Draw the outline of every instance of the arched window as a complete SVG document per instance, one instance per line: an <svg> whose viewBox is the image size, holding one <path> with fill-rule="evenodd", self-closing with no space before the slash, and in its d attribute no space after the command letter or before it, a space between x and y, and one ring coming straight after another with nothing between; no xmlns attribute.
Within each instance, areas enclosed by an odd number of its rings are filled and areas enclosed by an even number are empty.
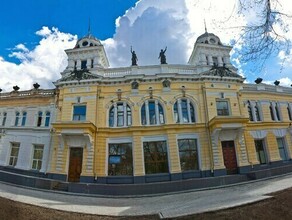
<svg viewBox="0 0 292 220"><path fill-rule="evenodd" d="M258 103L256 103L255 107L254 107L256 119L257 121L261 121L260 113L259 110Z"/></svg>
<svg viewBox="0 0 292 220"><path fill-rule="evenodd" d="M163 124L165 123L164 116L164 112L162 107L160 103L156 100L146 100L141 109L141 121L142 125L156 125Z"/></svg>
<svg viewBox="0 0 292 220"><path fill-rule="evenodd" d="M15 117L15 122L14 126L18 126L20 115L20 113L18 112L16 112Z"/></svg>
<svg viewBox="0 0 292 220"><path fill-rule="evenodd" d="M290 113L292 113L290 108L290 104L288 104L287 109L289 120L292 121L292 114Z"/></svg>
<svg viewBox="0 0 292 220"><path fill-rule="evenodd" d="M178 123L192 123L196 121L195 118L195 111L194 106L190 100L188 99L178 99L174 105L174 112L175 122Z"/></svg>
<svg viewBox="0 0 292 220"><path fill-rule="evenodd" d="M132 123L132 116L131 109L127 103L125 102L117 102L119 103L115 103L110 109L109 114L109 126L112 127L119 127L130 126Z"/></svg>
<svg viewBox="0 0 292 220"><path fill-rule="evenodd" d="M22 119L21 126L25 126L26 122L27 112L23 112L22 115Z"/></svg>
<svg viewBox="0 0 292 220"><path fill-rule="evenodd" d="M5 126L6 122L7 114L5 111L3 114L2 126Z"/></svg>
<svg viewBox="0 0 292 220"><path fill-rule="evenodd" d="M45 127L48 127L50 123L50 119L51 113L50 112L46 112L45 125Z"/></svg>
<svg viewBox="0 0 292 220"><path fill-rule="evenodd" d="M42 123L42 117L43 113L40 111L39 113L38 111L37 125L37 127L40 127Z"/></svg>

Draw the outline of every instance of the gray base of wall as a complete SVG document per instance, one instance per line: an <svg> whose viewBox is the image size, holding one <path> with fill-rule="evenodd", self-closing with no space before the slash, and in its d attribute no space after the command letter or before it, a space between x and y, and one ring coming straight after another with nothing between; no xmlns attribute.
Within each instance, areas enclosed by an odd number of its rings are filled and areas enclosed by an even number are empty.
<svg viewBox="0 0 292 220"><path fill-rule="evenodd" d="M32 175L21 174L13 169L3 170L5 169L0 169L0 181L31 187L43 189L66 191L74 193L80 193L95 194L111 196L127 196L151 194L175 192L180 191L207 188L228 185L258 179L275 176L287 173L292 173L292 162L281 162L283 161L265 165L248 166L239 168L239 172L243 174L231 175L224 175L227 170L215 170L212 177L200 177L203 175L211 175L211 171L199 172L187 172L175 174L160 174L131 177L97 177L97 180L93 177L80 177L80 183L71 183L65 182L67 177L66 175L56 174L49 174L44 178ZM201 178L196 178L198 176Z"/></svg>

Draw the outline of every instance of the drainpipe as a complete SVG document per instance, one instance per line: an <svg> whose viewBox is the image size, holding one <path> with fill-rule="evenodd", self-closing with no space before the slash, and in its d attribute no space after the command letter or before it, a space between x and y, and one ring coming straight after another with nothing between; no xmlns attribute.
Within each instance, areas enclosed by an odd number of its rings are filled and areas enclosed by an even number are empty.
<svg viewBox="0 0 292 220"><path fill-rule="evenodd" d="M212 147L211 134L209 126L209 117L208 110L207 97L205 85L202 85L202 91L204 104L205 110L205 125L207 136L207 137L209 144L209 150L210 160L211 172L213 175L214 171L214 163L213 152Z"/></svg>
<svg viewBox="0 0 292 220"><path fill-rule="evenodd" d="M240 115L242 116L243 112L242 114L241 101L240 99L241 93L237 92L237 97L239 108ZM245 143L245 148L248 160L248 162L251 166L253 170L253 164L254 163L250 162L250 159L246 144ZM245 135L244 129L243 131L244 141L246 140Z"/></svg>
<svg viewBox="0 0 292 220"><path fill-rule="evenodd" d="M52 149L50 148L54 147L52 145L52 139L55 132L51 125L51 122L50 124L50 128L49 132L50 138L48 148L49 146L49 151L47 161L46 167L45 174L47 174L47 170L48 172L50 166L49 166L52 159ZM54 111L50 111L53 113L51 117L51 121L55 122L56 120L56 112Z"/></svg>
<svg viewBox="0 0 292 220"><path fill-rule="evenodd" d="M97 137L96 139L97 133L96 131L94 134L94 144L93 148L94 150L93 161L94 159L93 164L94 174L94 178L95 182L97 180L96 167L96 143ZM97 117L97 110L99 103L100 91L101 93L100 88L98 91L97 89L96 103L95 116ZM96 128L97 126L97 118L96 117L95 123Z"/></svg>

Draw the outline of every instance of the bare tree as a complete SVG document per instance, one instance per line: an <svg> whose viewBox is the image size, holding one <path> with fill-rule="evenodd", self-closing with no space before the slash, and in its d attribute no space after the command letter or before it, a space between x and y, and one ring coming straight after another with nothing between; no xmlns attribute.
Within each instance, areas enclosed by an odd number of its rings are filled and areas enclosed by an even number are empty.
<svg viewBox="0 0 292 220"><path fill-rule="evenodd" d="M256 19L252 22L243 27L243 34L240 39L244 42L244 46L242 48L239 52L241 62L253 62L255 66L261 69L269 57L283 51L287 54L289 53L290 45L291 42L284 35L288 32L288 28L287 19L291 19L292 16L281 12L279 9L281 5L279 0L238 0L239 6L239 12L243 15L253 10L253 13L256 13Z"/></svg>

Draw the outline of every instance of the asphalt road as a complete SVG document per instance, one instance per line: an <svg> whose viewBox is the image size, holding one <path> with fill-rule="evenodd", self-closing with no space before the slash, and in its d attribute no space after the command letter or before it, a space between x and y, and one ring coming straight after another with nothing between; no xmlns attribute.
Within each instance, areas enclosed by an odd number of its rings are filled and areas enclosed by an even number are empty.
<svg viewBox="0 0 292 220"><path fill-rule="evenodd" d="M267 194L292 187L292 174L284 176L245 184L241 184L222 188L212 189L201 191L191 191L175 194L130 198L107 198L95 196L80 195L65 193L58 193L50 191L44 191L19 187L0 183L0 196L9 199L21 202L60 210L102 215L117 216L132 216L139 215L158 214L163 218L187 215L237 206L261 200L268 198Z"/></svg>

